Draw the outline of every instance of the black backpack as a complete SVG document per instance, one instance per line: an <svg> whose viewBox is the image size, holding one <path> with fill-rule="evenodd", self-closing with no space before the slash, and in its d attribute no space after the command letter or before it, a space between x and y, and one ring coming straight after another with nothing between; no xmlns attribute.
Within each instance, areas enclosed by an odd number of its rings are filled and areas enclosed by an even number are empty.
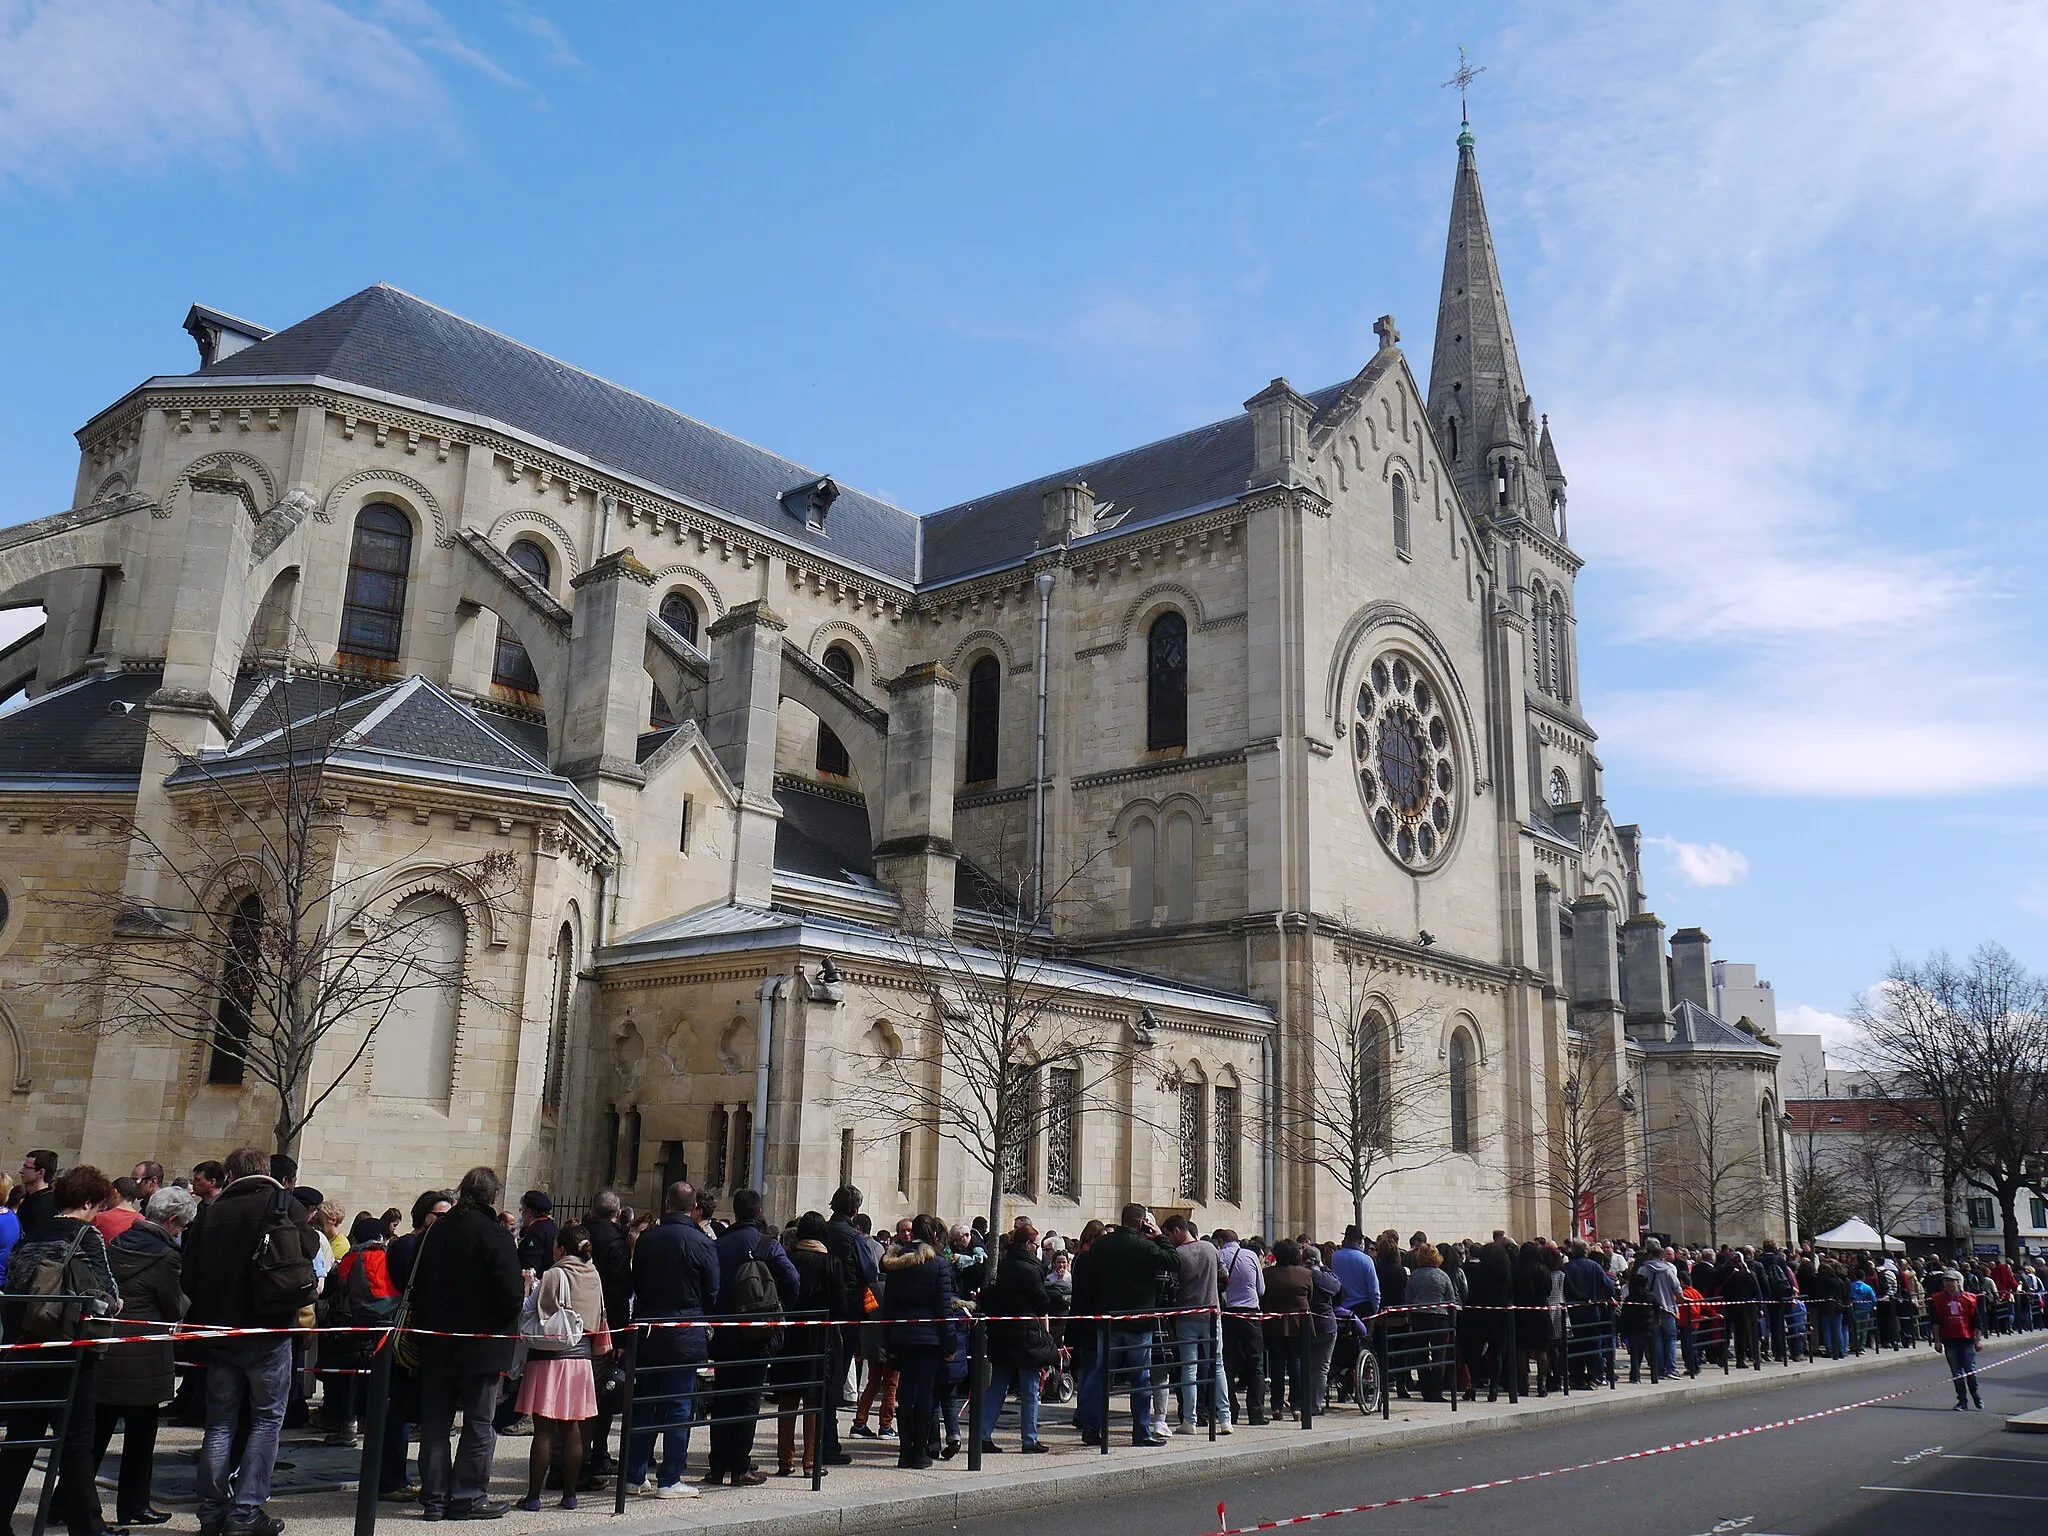
<svg viewBox="0 0 2048 1536"><path fill-rule="evenodd" d="M315 1267L315 1253L326 1238L308 1223L293 1221L294 1196L280 1187L258 1225L257 1240L250 1260L252 1311L259 1322L295 1322L302 1310L313 1305L320 1292Z"/></svg>

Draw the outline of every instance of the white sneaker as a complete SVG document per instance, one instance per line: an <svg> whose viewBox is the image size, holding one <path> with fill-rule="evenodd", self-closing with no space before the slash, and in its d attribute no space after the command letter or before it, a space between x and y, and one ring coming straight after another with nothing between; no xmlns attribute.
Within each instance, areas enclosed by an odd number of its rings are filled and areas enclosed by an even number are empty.
<svg viewBox="0 0 2048 1536"><path fill-rule="evenodd" d="M649 1483L643 1481L626 1484L626 1491L629 1496L643 1496L648 1495L653 1491Z"/></svg>
<svg viewBox="0 0 2048 1536"><path fill-rule="evenodd" d="M688 1481L680 1481L670 1484L658 1484L654 1491L654 1496L661 1499L682 1498L693 1499L701 1496L699 1489Z"/></svg>
<svg viewBox="0 0 2048 1536"><path fill-rule="evenodd" d="M1187 1421L1183 1420L1178 1423L1174 1433L1178 1435L1194 1436L1198 1434L1196 1426Z"/></svg>
<svg viewBox="0 0 2048 1536"><path fill-rule="evenodd" d="M1218 1422L1217 1431L1219 1435L1227 1436L1234 1433L1233 1423L1228 1420Z"/></svg>

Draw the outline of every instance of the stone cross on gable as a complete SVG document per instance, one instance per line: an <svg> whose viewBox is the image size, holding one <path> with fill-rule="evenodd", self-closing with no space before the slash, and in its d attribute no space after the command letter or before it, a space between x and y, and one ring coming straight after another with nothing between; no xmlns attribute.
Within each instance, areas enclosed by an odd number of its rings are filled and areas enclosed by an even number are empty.
<svg viewBox="0 0 2048 1536"><path fill-rule="evenodd" d="M1399 342L1400 334L1393 317L1389 315L1383 315L1374 322L1373 331L1379 339L1380 349L1385 350L1395 347Z"/></svg>

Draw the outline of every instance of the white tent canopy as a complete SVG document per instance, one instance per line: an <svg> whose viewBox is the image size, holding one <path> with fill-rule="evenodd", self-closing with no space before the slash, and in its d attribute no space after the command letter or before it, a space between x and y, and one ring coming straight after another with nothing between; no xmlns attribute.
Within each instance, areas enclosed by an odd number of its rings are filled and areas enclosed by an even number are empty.
<svg viewBox="0 0 2048 1536"><path fill-rule="evenodd" d="M1896 1247L1904 1251L1904 1240L1895 1236L1882 1235L1863 1220L1853 1218L1841 1225L1813 1239L1816 1246L1849 1249L1870 1249Z"/></svg>

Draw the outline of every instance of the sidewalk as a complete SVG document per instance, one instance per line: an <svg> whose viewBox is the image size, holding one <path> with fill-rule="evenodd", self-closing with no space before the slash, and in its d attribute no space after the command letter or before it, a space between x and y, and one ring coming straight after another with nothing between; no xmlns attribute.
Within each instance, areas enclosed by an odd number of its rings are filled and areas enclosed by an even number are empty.
<svg viewBox="0 0 2048 1536"><path fill-rule="evenodd" d="M1129 1422L1119 1407L1111 1426L1120 1439L1107 1457L1079 1443L1063 1417L1045 1428L1050 1455L1028 1458L1018 1455L1013 1405L996 1437L1008 1454L986 1456L982 1472L968 1473L966 1451L921 1473L897 1469L895 1441L844 1439L855 1464L831 1470L820 1493L810 1493L807 1478L770 1479L758 1489L707 1489L695 1500L629 1499L624 1520L614 1520L612 1490L582 1495L578 1511L559 1511L551 1494L539 1515L514 1511L490 1527L504 1536L527 1536L601 1526L618 1536L662 1536L671 1532L719 1531L724 1536L822 1536L949 1521L1013 1509L1020 1489L1041 1496L1054 1483L1061 1498L1113 1489L1121 1492L1241 1467L1262 1473L1379 1450L1633 1411L1652 1402L1707 1400L1767 1392L1775 1386L1853 1377L1915 1361L1926 1369L1930 1391L1940 1391L1941 1355L1924 1347L1904 1352L1870 1352L1860 1358L1733 1372L1705 1371L1698 1379L1583 1391L1500 1403L1425 1404L1397 1399L1388 1422L1345 1406L1303 1432L1294 1421L1257 1428L1242 1425L1228 1438L1174 1436L1167 1446L1145 1450L1129 1445ZM288 1522L291 1536L350 1536L355 1498L352 1488L274 1497L271 1511ZM524 1495L529 1438L500 1437L494 1475L494 1497L514 1501ZM166 1429L158 1445L159 1464L197 1448L197 1431ZM1987 1362L2048 1341L2048 1334L2031 1333L1994 1340L1983 1351ZM391 1531L412 1530L419 1521L416 1506L382 1504L378 1527ZM772 1425L764 1425L754 1459L772 1474L775 1457ZM173 1535L193 1529L190 1505L159 1496L180 1518L162 1530ZM690 1476L702 1476L705 1448L701 1432L691 1439ZM31 1479L14 1525L22 1533L40 1480ZM112 1485L103 1477L103 1499L111 1516Z"/></svg>

